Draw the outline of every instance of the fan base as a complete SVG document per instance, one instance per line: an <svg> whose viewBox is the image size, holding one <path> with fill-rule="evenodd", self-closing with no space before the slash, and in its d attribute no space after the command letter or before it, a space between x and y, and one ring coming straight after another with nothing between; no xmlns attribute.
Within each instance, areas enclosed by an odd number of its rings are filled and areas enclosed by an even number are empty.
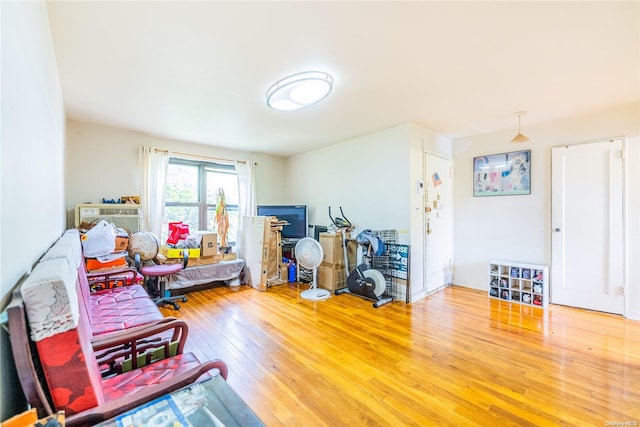
<svg viewBox="0 0 640 427"><path fill-rule="evenodd" d="M309 289L301 292L301 297L308 300L324 300L330 297L331 293L327 290L323 289L312 288L314 289Z"/></svg>

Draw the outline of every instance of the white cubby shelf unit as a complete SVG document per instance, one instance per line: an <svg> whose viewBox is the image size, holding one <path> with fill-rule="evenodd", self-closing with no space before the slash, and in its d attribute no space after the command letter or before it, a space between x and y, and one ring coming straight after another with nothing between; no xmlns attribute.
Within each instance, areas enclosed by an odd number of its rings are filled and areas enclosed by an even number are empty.
<svg viewBox="0 0 640 427"><path fill-rule="evenodd" d="M525 305L541 307L546 307L549 302L549 267L545 265L531 264L518 262L499 260L494 260L489 263L489 297L491 298L515 302Z"/></svg>

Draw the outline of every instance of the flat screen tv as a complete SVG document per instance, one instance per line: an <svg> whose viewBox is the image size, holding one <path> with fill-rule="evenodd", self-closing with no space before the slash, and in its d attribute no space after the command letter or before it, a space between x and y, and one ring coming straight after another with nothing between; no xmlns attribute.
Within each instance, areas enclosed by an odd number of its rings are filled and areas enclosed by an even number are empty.
<svg viewBox="0 0 640 427"><path fill-rule="evenodd" d="M284 226L281 235L283 239L291 240L300 239L307 237L308 224L307 209L307 205L259 205L257 208L257 212L258 216L274 216L281 220L287 221L289 225Z"/></svg>

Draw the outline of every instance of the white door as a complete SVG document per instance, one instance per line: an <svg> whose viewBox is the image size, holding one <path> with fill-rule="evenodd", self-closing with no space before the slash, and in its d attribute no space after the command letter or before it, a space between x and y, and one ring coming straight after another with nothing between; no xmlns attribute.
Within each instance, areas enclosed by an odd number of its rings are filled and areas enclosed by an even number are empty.
<svg viewBox="0 0 640 427"><path fill-rule="evenodd" d="M552 148L552 249L551 302L571 306L618 314L623 314L624 307L623 171L622 140L615 140Z"/></svg>
<svg viewBox="0 0 640 427"><path fill-rule="evenodd" d="M452 182L453 176L451 160L431 154L425 153L425 190L424 194L425 202L425 264L424 268L425 276L424 280L426 291L431 292L446 285L451 283L452 261L452 250L453 230L452 226L453 200L452 192L453 188Z"/></svg>

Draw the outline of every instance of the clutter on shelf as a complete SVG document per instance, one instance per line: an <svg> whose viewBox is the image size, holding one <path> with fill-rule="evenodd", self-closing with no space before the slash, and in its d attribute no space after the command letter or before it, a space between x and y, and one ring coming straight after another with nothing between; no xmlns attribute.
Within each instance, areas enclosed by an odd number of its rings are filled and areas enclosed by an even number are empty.
<svg viewBox="0 0 640 427"><path fill-rule="evenodd" d="M237 255L229 250L226 254L218 250L218 234L214 232L204 230L190 231L189 225L179 221L177 222L171 222L168 224L169 232L166 244L161 248L160 255L161 262L168 263L182 262L184 255L184 250L188 251L188 262L187 266L196 266L217 263L221 261L237 259Z"/></svg>
<svg viewBox="0 0 640 427"><path fill-rule="evenodd" d="M97 272L109 269L126 267L133 264L130 248L131 238L137 234L146 232L130 232L117 226L105 219L96 220L89 223L80 222L77 228L80 230L83 248L85 255L87 270L91 272ZM237 259L237 255L231 251L225 254L218 251L218 235L214 232L203 230L191 231L188 224L178 221L168 223L169 231L167 241L163 244L158 243L158 252L152 257L155 262L168 264L182 262L184 251L188 251L188 266L197 266L218 263L218 262Z"/></svg>
<svg viewBox="0 0 640 427"><path fill-rule="evenodd" d="M121 196L120 198L116 199L110 199L102 198L102 202L100 203L107 204L135 204L139 205L140 203L140 197L138 196Z"/></svg>
<svg viewBox="0 0 640 427"><path fill-rule="evenodd" d="M85 233L81 235L81 240L86 263L86 267L88 271L93 272L115 268L122 268L128 266L127 257L127 251L129 240L129 236L127 232L102 219Z"/></svg>

